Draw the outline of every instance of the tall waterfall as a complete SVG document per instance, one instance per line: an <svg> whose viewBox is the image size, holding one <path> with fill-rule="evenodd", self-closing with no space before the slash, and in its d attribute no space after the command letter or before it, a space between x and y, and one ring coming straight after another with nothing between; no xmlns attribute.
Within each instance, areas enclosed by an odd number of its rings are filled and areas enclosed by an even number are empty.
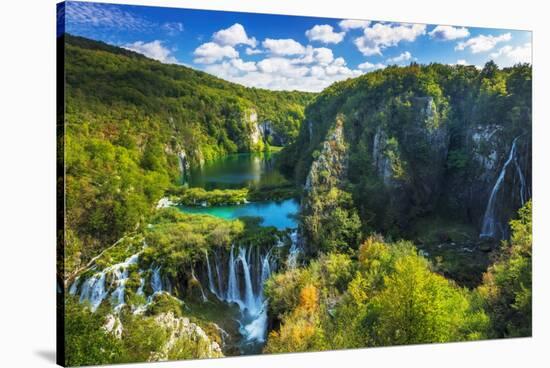
<svg viewBox="0 0 550 368"><path fill-rule="evenodd" d="M205 252L209 290L222 301L236 303L241 311L241 317L239 321L241 327L240 331L248 342L261 342L265 341L267 326L267 307L263 292L263 285L275 267L275 261L270 251L262 255L257 248L240 246L236 252L233 245L229 253L229 258L227 266L227 291L222 290L223 281L220 276L219 270L225 267L219 263L219 258L215 252L212 258ZM213 272L212 264L217 271Z"/></svg>
<svg viewBox="0 0 550 368"><path fill-rule="evenodd" d="M526 187L525 178L518 162L517 151L517 142L519 136L514 139L507 159L503 166L491 192L484 215L481 229L480 238L497 238L499 233L503 235L505 231L498 217L497 208L498 201L497 197L504 183L507 171L510 165L514 165L520 182L519 192L521 204L523 205L526 199Z"/></svg>

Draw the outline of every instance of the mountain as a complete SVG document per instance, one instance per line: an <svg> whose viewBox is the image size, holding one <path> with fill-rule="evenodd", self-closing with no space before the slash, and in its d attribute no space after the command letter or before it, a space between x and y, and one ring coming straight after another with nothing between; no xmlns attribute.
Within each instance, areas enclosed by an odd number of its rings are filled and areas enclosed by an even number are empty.
<svg viewBox="0 0 550 368"><path fill-rule="evenodd" d="M176 182L182 171L192 165L198 166L229 153L270 150L270 146L290 144L296 138L303 116L304 106L316 95L302 92L277 92L241 86L181 65L166 65L134 52L100 42L66 34L57 40L63 49L65 64L65 106L63 126L64 158L66 186L66 269L73 269L76 263L89 260L95 254L144 222L156 202L170 185Z"/></svg>
<svg viewBox="0 0 550 368"><path fill-rule="evenodd" d="M332 85L326 89L306 108L305 119L296 142L283 151L283 168L307 189L302 204L302 236L312 252L339 250L357 246L360 233L378 232L391 237L413 239L422 244L426 240L452 240L459 237L456 225L442 227L442 223L464 224L468 233L474 233L481 238L498 240L509 237L508 222L531 196L531 66L524 64L502 69L489 61L481 71L472 66L424 65L411 64L407 67L391 67ZM432 228L432 239L421 239Z"/></svg>

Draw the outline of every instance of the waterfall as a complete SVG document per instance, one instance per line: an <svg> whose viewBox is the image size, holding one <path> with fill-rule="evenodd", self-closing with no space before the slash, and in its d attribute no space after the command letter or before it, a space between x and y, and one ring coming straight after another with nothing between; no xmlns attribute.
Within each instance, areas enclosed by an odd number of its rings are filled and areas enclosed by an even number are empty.
<svg viewBox="0 0 550 368"><path fill-rule="evenodd" d="M240 296L240 291L237 282L234 254L234 246L232 245L230 252L229 266L228 285L226 301L231 302L236 302L241 306L240 301L241 303Z"/></svg>
<svg viewBox="0 0 550 368"><path fill-rule="evenodd" d="M290 235L291 242L291 246L289 250L289 254L287 260L287 266L292 269L296 267L298 258L302 251L301 247L299 245L298 238L298 234L297 230L293 230L291 234Z"/></svg>
<svg viewBox="0 0 550 368"><path fill-rule="evenodd" d="M209 290L219 299L220 297L218 293L215 289L215 287L213 281L212 271L209 259L208 253L209 252L205 251L205 255L207 264L207 273L209 286Z"/></svg>
<svg viewBox="0 0 550 368"><path fill-rule="evenodd" d="M96 273L82 283L80 297L80 302L89 301L92 311L96 310L102 302L106 299L109 294L109 290L113 290L111 293L111 302L115 310L119 310L125 303L124 297L125 293L125 286L129 276L128 272L128 268L132 265L137 263L139 256L139 252L129 257L123 262L110 266L101 271ZM70 291L73 295L77 293L77 287L73 284ZM108 288L106 285L106 278L108 274L112 280Z"/></svg>
<svg viewBox="0 0 550 368"><path fill-rule="evenodd" d="M521 203L523 204L525 200L525 179L519 167L516 156L517 152L517 142L519 136L513 140L509 155L501 170L499 175L491 192L483 218L480 238L497 238L497 230L502 234L506 233L497 216L497 196L504 182L508 167L512 163L514 163L516 170L520 179L520 195Z"/></svg>
<svg viewBox="0 0 550 368"><path fill-rule="evenodd" d="M243 272L245 281L245 297L244 304L247 309L249 314L252 315L256 313L256 308L254 295L251 276L250 273L249 262L249 258L247 261L247 254L246 249L241 247L239 250L239 256L243 268ZM250 256L250 250L248 256Z"/></svg>
<svg viewBox="0 0 550 368"><path fill-rule="evenodd" d="M153 291L153 295L158 292L162 291L163 289L162 280L160 274L160 265L152 270L151 281L151 286Z"/></svg>

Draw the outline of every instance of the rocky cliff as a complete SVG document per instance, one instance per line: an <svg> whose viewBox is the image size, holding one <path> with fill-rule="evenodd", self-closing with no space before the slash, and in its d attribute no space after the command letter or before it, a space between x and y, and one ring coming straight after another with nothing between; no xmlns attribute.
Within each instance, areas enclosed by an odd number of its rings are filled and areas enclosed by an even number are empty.
<svg viewBox="0 0 550 368"><path fill-rule="evenodd" d="M489 233L490 238L499 239L508 237L507 224L511 216L531 195L531 153L530 66L523 65L501 70L489 62L482 71L467 67L435 65L425 66L412 65L405 68L389 68L328 87L306 110L306 119L296 143L283 154L283 168L291 172L290 157L300 157L292 170L296 180L305 185L305 210L316 197L321 213L326 203L321 196L315 196L316 186L335 186L353 194L353 207L359 212L363 231L376 231L400 237L408 234L420 218L436 217L469 224L482 236L485 222L489 221L496 230ZM342 162L338 151L327 149L336 141L330 132L340 131L346 144L346 170L341 170ZM304 229L311 228L306 215L302 224Z"/></svg>

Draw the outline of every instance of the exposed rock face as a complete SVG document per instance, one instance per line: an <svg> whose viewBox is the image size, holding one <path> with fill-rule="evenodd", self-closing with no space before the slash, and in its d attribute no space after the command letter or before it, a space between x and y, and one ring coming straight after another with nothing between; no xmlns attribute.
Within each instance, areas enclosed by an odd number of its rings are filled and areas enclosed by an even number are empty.
<svg viewBox="0 0 550 368"><path fill-rule="evenodd" d="M305 187L305 191L309 191L338 186L341 179L345 177L347 173L348 163L348 158L344 139L343 126L343 120L337 119L334 129L328 135L325 141L323 142L321 151L318 156L313 162L306 180Z"/></svg>
<svg viewBox="0 0 550 368"><path fill-rule="evenodd" d="M122 324L118 316L116 315L110 314L106 316L106 321L103 327L106 332L108 333L112 333L117 339L121 339L122 338L123 328Z"/></svg>
<svg viewBox="0 0 550 368"><path fill-rule="evenodd" d="M301 206L302 219L298 237L299 246L304 249L307 253L314 254L330 239L323 236L323 230L336 213L342 214L342 206L346 207L344 212L353 214L354 210L349 208L349 202L350 194L342 190L346 181L349 158L344 137L343 118L337 117L334 128L328 132L326 139L322 144L321 150L314 154L314 159L306 179ZM339 239L339 241L346 241L346 239Z"/></svg>
<svg viewBox="0 0 550 368"><path fill-rule="evenodd" d="M373 164L379 177L381 177L384 184L388 186L392 185L395 183L392 179L393 175L390 158L386 155L387 143L388 138L384 130L379 127L376 132L373 139L372 148L372 152Z"/></svg>
<svg viewBox="0 0 550 368"><path fill-rule="evenodd" d="M286 144L287 140L280 134L276 130L273 123L268 120L259 123L259 128L262 135L264 141L276 146L282 146Z"/></svg>
<svg viewBox="0 0 550 368"><path fill-rule="evenodd" d="M258 126L258 118L257 113L255 110L251 110L248 114L248 119L250 130L250 139L251 145L252 147L256 147L262 140L262 135L259 127Z"/></svg>
<svg viewBox="0 0 550 368"><path fill-rule="evenodd" d="M177 354L178 343L185 342L186 349L189 349L194 358L212 358L223 357L222 351L218 343L211 340L202 328L185 317L175 317L172 312L168 312L159 315L155 317L155 321L169 333L169 337L161 352L153 352L148 361L167 361L172 354Z"/></svg>

